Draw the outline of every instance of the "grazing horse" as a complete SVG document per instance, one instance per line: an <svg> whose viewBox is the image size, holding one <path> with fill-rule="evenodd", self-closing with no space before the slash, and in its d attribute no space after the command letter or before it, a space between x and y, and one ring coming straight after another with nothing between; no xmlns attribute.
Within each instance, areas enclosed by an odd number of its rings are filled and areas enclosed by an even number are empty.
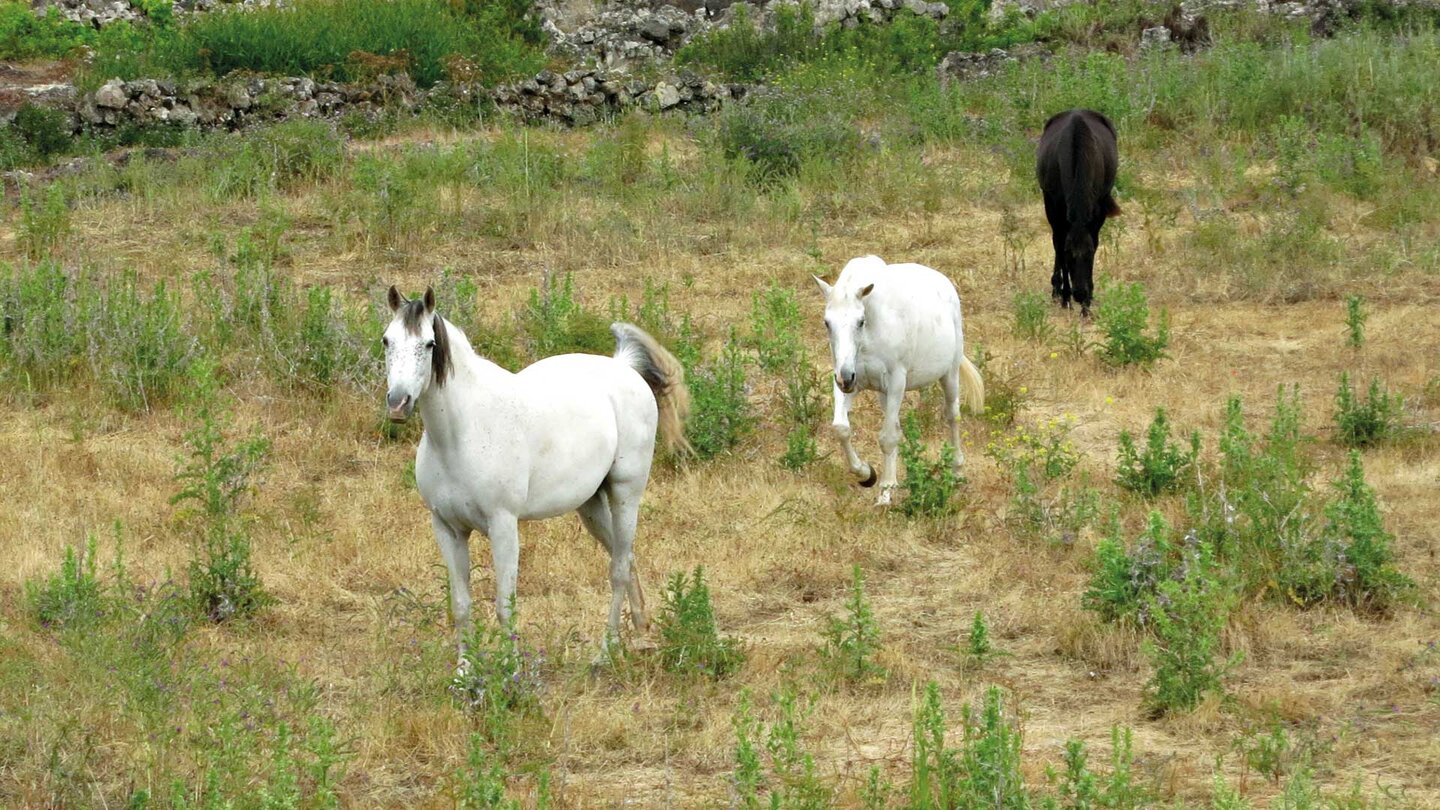
<svg viewBox="0 0 1440 810"><path fill-rule="evenodd" d="M834 428L852 471L866 488L876 484L875 468L861 460L852 445L849 412L856 392L874 390L882 395L884 415L879 441L884 455L877 505L889 505L897 480L897 451L901 436L899 413L905 391L941 382L944 390L957 471L963 462L958 421L962 389L967 407L976 415L983 410L984 387L977 369L965 355L960 299L952 282L938 271L919 264L888 264L874 255L856 258L847 263L833 287L818 277L814 278L825 297L825 317L834 368Z"/></svg>
<svg viewBox="0 0 1440 810"><path fill-rule="evenodd" d="M649 477L657 431L670 446L688 447L682 433L690 402L680 363L645 332L626 322L611 325L617 344L614 357L579 354L553 355L514 374L477 355L463 332L436 313L433 289L421 299L407 300L392 285L387 297L394 316L384 334L390 420L403 423L418 407L425 429L417 450L415 475L419 491L430 511L433 530L449 573L449 588L462 668L471 611L469 537L476 530L489 537L496 576L496 608L502 624L508 620L518 576L519 542L518 521L544 519L576 510L586 528L609 552L612 593L605 646L618 636L622 602L628 591L633 626L642 632L647 624L643 591L634 565L633 544L640 504Z"/></svg>
<svg viewBox="0 0 1440 810"><path fill-rule="evenodd" d="M1072 298L1080 304L1082 315L1088 316L1093 292L1093 265L1100 231L1107 217L1119 215L1120 211L1112 195L1119 161L1115 128L1104 115L1090 110L1076 109L1057 114L1047 121L1040 139L1037 156L1037 176L1043 195L1046 214L1052 230L1055 264L1052 276L1052 294L1067 309Z"/></svg>

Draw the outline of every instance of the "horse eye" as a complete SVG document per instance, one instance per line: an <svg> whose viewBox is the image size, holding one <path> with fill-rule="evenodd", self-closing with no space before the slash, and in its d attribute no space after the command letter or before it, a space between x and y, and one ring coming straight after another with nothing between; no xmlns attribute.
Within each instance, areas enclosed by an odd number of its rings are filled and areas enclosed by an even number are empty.
<svg viewBox="0 0 1440 810"><path fill-rule="evenodd" d="M862 328L864 327L866 322L864 318L862 317L859 321L857 329L858 328Z"/></svg>
<svg viewBox="0 0 1440 810"><path fill-rule="evenodd" d="M382 337L382 346L388 348L389 344L389 342L388 337Z"/></svg>
<svg viewBox="0 0 1440 810"><path fill-rule="evenodd" d="M435 346L435 342L433 339L426 342L426 350L432 350Z"/></svg>

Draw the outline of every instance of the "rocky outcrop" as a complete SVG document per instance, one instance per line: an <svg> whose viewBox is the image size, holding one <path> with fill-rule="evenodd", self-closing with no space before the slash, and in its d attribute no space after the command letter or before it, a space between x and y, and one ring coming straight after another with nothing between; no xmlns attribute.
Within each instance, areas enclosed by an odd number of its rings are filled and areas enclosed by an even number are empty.
<svg viewBox="0 0 1440 810"><path fill-rule="evenodd" d="M133 22L145 19L146 15L140 6L127 0L34 0L32 6L38 14L46 14L48 8L55 7L66 19L92 26L99 27L122 20ZM172 11L177 16L192 12L201 12L223 7L247 8L282 4L282 0L178 0L172 4Z"/></svg>
<svg viewBox="0 0 1440 810"><path fill-rule="evenodd" d="M1001 73L1008 65L1031 60L1048 60L1051 55L1044 47L1033 43L1013 47L1008 50L996 48L986 52L965 52L957 51L947 54L936 68L936 76L943 87L953 82L973 81Z"/></svg>
<svg viewBox="0 0 1440 810"><path fill-rule="evenodd" d="M581 24L572 31L564 31L548 16L542 23L551 40L553 50L578 61L588 62L608 70L626 69L664 61L693 36L709 28L703 7L692 14L672 5L663 5L653 8L647 5L617 4L602 11L592 19Z"/></svg>

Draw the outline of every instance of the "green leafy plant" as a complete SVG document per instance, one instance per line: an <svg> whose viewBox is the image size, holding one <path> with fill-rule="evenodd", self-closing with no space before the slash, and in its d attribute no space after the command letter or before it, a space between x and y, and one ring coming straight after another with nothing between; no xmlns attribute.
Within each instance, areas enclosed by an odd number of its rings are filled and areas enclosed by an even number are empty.
<svg viewBox="0 0 1440 810"><path fill-rule="evenodd" d="M1100 513L1101 501L1099 492L1083 482L1076 486L1045 485L1043 479L1038 484L1028 464L1019 464L1014 473L1015 492L1010 501L1009 521L1022 535L1042 540L1053 546L1070 547L1085 528L1092 525Z"/></svg>
<svg viewBox="0 0 1440 810"><path fill-rule="evenodd" d="M26 257L33 261L39 261L56 253L69 234L71 227L69 208L63 188L57 183L52 183L46 189L42 198L37 201L23 185L20 194L20 221L17 233L17 239Z"/></svg>
<svg viewBox="0 0 1440 810"><path fill-rule="evenodd" d="M1170 442L1170 426L1163 408L1157 408L1155 417L1148 431L1146 445L1143 451L1137 450L1131 433L1122 430L1119 440L1116 484L1150 499L1180 487L1187 473L1192 469L1199 454L1200 440L1198 431L1192 432L1189 453Z"/></svg>
<svg viewBox="0 0 1440 810"><path fill-rule="evenodd" d="M1415 587L1413 582L1394 567L1393 537L1384 527L1373 489L1366 483L1360 454L1352 449L1345 470L1333 486L1336 497L1325 509L1326 521L1322 533L1330 546L1339 550L1342 561L1339 576L1335 584L1338 598L1355 606L1381 611L1387 610Z"/></svg>
<svg viewBox="0 0 1440 810"><path fill-rule="evenodd" d="M1153 336L1149 333L1150 309L1141 284L1111 281L1102 288L1097 301L1096 326L1104 337L1100 345L1100 358L1113 365L1149 364L1166 356L1165 351L1170 338L1168 312L1162 309L1157 317Z"/></svg>
<svg viewBox="0 0 1440 810"><path fill-rule="evenodd" d="M899 451L901 462L905 469L905 478L902 484L906 496L899 506L901 513L911 517L930 517L948 514L954 507L954 497L964 482L956 471L955 448L948 443L943 445L938 457L932 460L925 451L918 420L913 413L908 413L902 423L902 439Z"/></svg>
<svg viewBox="0 0 1440 810"><path fill-rule="evenodd" d="M527 306L521 318L524 330L532 344L532 356L538 359L557 354L576 352L602 354L609 354L613 349L614 340L604 319L584 307L575 297L572 274L568 273L557 283L547 275L544 286L531 292Z"/></svg>
<svg viewBox="0 0 1440 810"><path fill-rule="evenodd" d="M65 627L81 625L98 620L106 612L108 600L107 588L96 574L96 539L92 534L78 553L74 547L67 546L60 570L41 582L29 581L25 582L25 592L30 612L43 627Z"/></svg>
<svg viewBox="0 0 1440 810"><path fill-rule="evenodd" d="M1145 606L1155 637L1142 647L1155 670L1146 687L1145 705L1155 715L1193 709L1209 693L1223 693L1223 676L1241 661L1239 652L1224 662L1217 661L1223 632L1237 598L1206 544L1187 544L1183 562L1172 577L1160 583L1154 593L1145 596Z"/></svg>
<svg viewBox="0 0 1440 810"><path fill-rule="evenodd" d="M747 394L746 362L738 340L732 331L718 356L703 364L699 363L698 339L693 336L688 317L682 324L682 336L677 347L677 356L686 366L686 379L691 395L692 409L686 428L686 436L699 458L709 459L730 450L752 429L754 418Z"/></svg>
<svg viewBox="0 0 1440 810"><path fill-rule="evenodd" d="M1346 320L1347 342L1351 348L1358 349L1362 347L1364 342L1364 329L1368 316L1364 309L1364 302L1362 297L1358 295L1348 295L1346 299Z"/></svg>
<svg viewBox="0 0 1440 810"><path fill-rule="evenodd" d="M820 654L829 673L840 680L855 682L882 680L886 677L886 671L875 659L881 647L881 633L865 591L862 571L857 563L853 568L850 592L843 616L830 618L824 631L825 642Z"/></svg>
<svg viewBox="0 0 1440 810"><path fill-rule="evenodd" d="M832 805L832 790L821 781L813 755L804 745L804 723L813 707L804 707L793 688L787 687L771 696L776 717L766 725L754 716L748 692L743 692L732 723L736 736L735 769L731 776L737 805L748 810L758 810L763 807L803 810L822 810Z"/></svg>
<svg viewBox="0 0 1440 810"><path fill-rule="evenodd" d="M1128 549L1117 520L1110 534L1097 545L1090 584L1081 600L1086 609L1096 612L1105 621L1126 621L1142 627L1151 622L1151 599L1158 591L1160 584L1170 578L1175 567L1176 550L1170 538L1170 527L1158 510L1149 513L1146 530Z"/></svg>
<svg viewBox="0 0 1440 810"><path fill-rule="evenodd" d="M1373 379L1363 400L1358 398L1351 386L1348 373L1342 371L1336 397L1336 411L1334 417L1338 439L1345 446L1354 448L1371 446L1398 435L1402 432L1403 399L1399 396L1390 394L1382 388L1379 379Z"/></svg>
<svg viewBox="0 0 1440 810"><path fill-rule="evenodd" d="M719 636L709 590L702 567L697 566L689 578L682 572L673 575L667 585L662 608L657 622L660 639L660 659L663 667L672 672L722 678L734 673L743 664L744 654L737 639Z"/></svg>
<svg viewBox="0 0 1440 810"><path fill-rule="evenodd" d="M1048 319L1050 303L1043 293L1032 291L1021 291L1016 293L1013 302L1013 315L1014 319L1012 330L1016 336L1035 341L1044 341L1050 337L1055 329Z"/></svg>

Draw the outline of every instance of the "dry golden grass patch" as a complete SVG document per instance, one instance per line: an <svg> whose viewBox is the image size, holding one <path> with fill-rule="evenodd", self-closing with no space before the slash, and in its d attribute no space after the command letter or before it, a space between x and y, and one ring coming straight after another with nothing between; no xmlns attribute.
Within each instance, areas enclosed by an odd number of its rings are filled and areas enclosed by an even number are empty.
<svg viewBox="0 0 1440 810"><path fill-rule="evenodd" d="M1112 724L1134 727L1138 774L1165 799L1204 800L1214 766L1253 716L1274 715L1315 735L1322 784L1398 787L1411 807L1440 804L1439 665L1423 646L1440 638L1440 622L1428 605L1377 618L1327 608L1302 612L1271 601L1242 607L1227 630L1226 648L1246 655L1228 681L1233 703L1210 702L1183 718L1148 721L1138 707L1148 668L1135 633L1105 625L1080 607L1093 535L1066 549L1036 548L1003 521L1012 487L983 448L1001 429L970 418L965 510L941 521L913 521L869 507L873 493L855 488L821 425L821 461L799 474L780 469L780 413L751 373L761 425L732 455L707 464L658 465L641 517L637 557L652 611L659 608L667 575L705 566L721 631L744 641L748 660L734 678L714 685L661 674L641 638L631 660L598 672L589 667L609 600L604 554L573 517L524 526L519 597L522 635L545 653L543 716L523 721L522 752L550 767L561 806L711 806L727 802L735 707L744 688L763 713L768 693L795 682L815 700L806 740L850 804L872 764L895 776L908 766L913 684L937 680L953 720L993 682L1013 694L1025 731L1026 775L1039 785L1069 738L1085 738L1101 762ZM1363 351L1343 347L1341 288L1327 276L1323 293L1289 305L1235 297L1225 272L1181 247L1194 222L1182 213L1173 229L1130 224L1097 261L1100 277L1139 280L1172 315L1171 357L1148 369L1111 369L1058 343L1030 344L1011 335L1013 293L1047 285L1051 251L1037 199L1016 205L1028 269L1017 277L1001 237L1002 204L1021 197L994 157L958 149L926 158L958 181L933 212L887 214L860 205L808 224L789 217L783 198L764 198L745 222L679 221L662 209L626 210L623 230L611 204L566 190L513 240L436 226L387 253L325 210L336 190L319 187L275 199L291 220L281 271L302 283L325 283L360 301L392 283L417 291L447 267L476 276L485 324L507 320L546 274L573 272L581 299L601 313L612 294L638 302L644 278L669 284L672 308L690 314L712 341L747 323L751 294L773 282L793 287L810 313L804 338L819 364L827 353L808 274L831 274L857 253L933 264L957 281L970 339L1013 367L1028 396L1019 420L1028 424L1070 417L1083 471L1131 513L1145 508L1110 488L1119 431L1141 432L1162 405L1181 434L1199 428L1211 453L1227 395L1241 394L1255 430L1268 418L1277 386L1300 383L1307 431L1320 437L1321 488L1344 458L1327 437L1337 375L1378 376L1412 397L1440 374L1440 323L1431 315L1440 284L1426 275L1363 283L1372 313ZM413 443L379 438L380 396L341 392L321 401L248 378L235 387L237 434L258 428L274 443L252 505L258 574L278 602L249 623L193 632L186 644L211 654L272 662L318 688L317 712L334 719L352 754L341 790L347 806L447 807L446 783L463 762L472 719L450 704L444 689L452 662L442 568L419 496L403 482ZM192 545L168 500L187 422L177 413L119 416L84 389L4 406L0 453L0 637L65 685L53 641L23 614L22 583L54 571L65 548L96 532L108 560L110 525L120 522L128 564L141 581L184 570ZM109 273L124 268L177 283L213 263L206 239L256 223L258 203L213 204L178 190L145 204L101 198L77 209L69 256ZM1366 475L1381 497L1401 562L1429 601L1436 596L1440 468L1433 436L1366 452ZM833 686L820 674L816 653L824 618L840 612L857 562L883 634L886 683ZM116 792L137 743L122 726L95 730L106 745L82 775ZM34 753L0 780L0 803L41 801L54 786ZM976 610L986 612L1000 656L977 668L964 660L965 633ZM484 538L472 539L477 618L490 622L493 582ZM866 397L853 414L862 455L875 461L879 408ZM463 226L499 203L474 189L448 201ZM67 711L109 718L102 696L80 694ZM1366 230L1359 211L1335 219L1340 238ZM1263 804L1278 788L1252 773L1245 790ZM1434 404L1420 404L1411 419L1434 426ZM42 728L23 729L37 749L54 740ZM1051 311L1058 332L1070 330L1074 313ZM511 788L534 790L526 773ZM1233 753L1222 768L1239 778ZM577 150L583 135L558 139Z"/></svg>

